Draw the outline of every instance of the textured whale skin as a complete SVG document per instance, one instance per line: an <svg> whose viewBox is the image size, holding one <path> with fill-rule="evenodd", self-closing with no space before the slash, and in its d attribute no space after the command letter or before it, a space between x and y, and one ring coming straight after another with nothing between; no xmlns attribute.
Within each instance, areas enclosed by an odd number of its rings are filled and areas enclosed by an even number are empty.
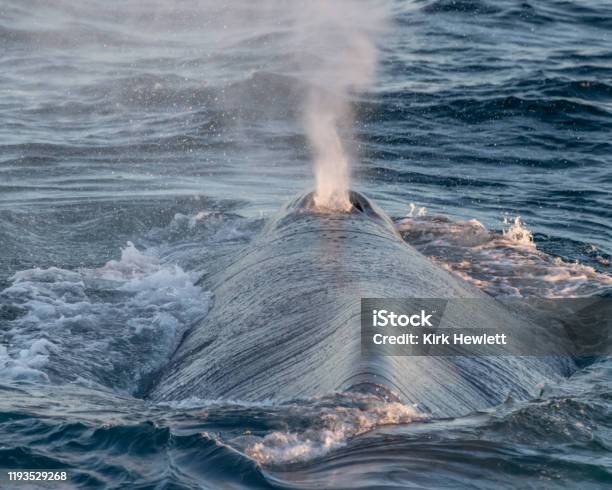
<svg viewBox="0 0 612 490"><path fill-rule="evenodd" d="M296 199L271 220L254 241L227 267L205 280L214 293L214 305L207 317L187 333L149 397L161 401L198 397L203 399L282 400L316 396L344 390L379 391L407 403L415 403L423 410L439 416L456 416L499 404L509 396L525 398L533 395L541 383L558 381L571 367L564 358L494 357L390 357L362 355L360 340L360 298L479 298L478 307L464 312L460 306L446 313L456 325L487 326L499 321L519 331L526 321L489 296L437 266L402 240L389 218L362 195L352 191L353 212L347 213L322 213L314 208L311 193Z"/></svg>

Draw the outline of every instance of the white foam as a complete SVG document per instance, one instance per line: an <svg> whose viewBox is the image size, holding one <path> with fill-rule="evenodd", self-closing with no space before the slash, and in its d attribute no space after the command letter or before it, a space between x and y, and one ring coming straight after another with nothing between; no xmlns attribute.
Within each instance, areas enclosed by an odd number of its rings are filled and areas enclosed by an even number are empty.
<svg viewBox="0 0 612 490"><path fill-rule="evenodd" d="M407 211L406 217L421 217L426 215L428 210L424 207L419 206L414 203L410 203L409 206L408 213Z"/></svg>
<svg viewBox="0 0 612 490"><path fill-rule="evenodd" d="M247 426L249 420L274 420L276 424L287 427L283 430L276 430L255 434L247 430L243 435L224 440L214 436L218 442L241 451L261 464L271 465L307 461L323 456L329 452L344 446L353 438L382 426L404 424L426 420L428 416L419 412L415 406L388 400L380 396L358 393L344 392L290 401L268 400L255 402L239 400L190 398L178 401L162 402L157 405L168 409L182 411L194 411L194 416L205 419L211 414L226 414L230 412Z"/></svg>
<svg viewBox="0 0 612 490"><path fill-rule="evenodd" d="M0 379L8 379L22 381L35 381L44 382L48 381L47 375L40 370L47 362L49 350L53 350L54 345L44 339L35 340L28 348L19 349L12 356L4 345L0 345Z"/></svg>
<svg viewBox="0 0 612 490"><path fill-rule="evenodd" d="M35 268L18 272L11 278L12 284L0 294L9 303L23 311L22 315L8 323L9 329L3 336L4 347L0 348L0 380L27 379L38 382L48 381L51 373L62 381L71 381L81 377L100 384L116 385L128 391L135 389L139 379L163 365L174 350L185 329L206 315L210 304L211 295L194 284L194 278L177 266L163 264L155 255L139 251L131 242L122 251L120 260L112 260L99 269L82 269L71 271L53 267L46 269Z"/></svg>
<svg viewBox="0 0 612 490"><path fill-rule="evenodd" d="M409 216L395 223L405 240L443 267L494 296L579 297L601 293L612 287L612 275L596 271L593 267L575 262L566 262L559 258L548 255L537 249L532 233L519 217L504 220L505 227L501 233L491 232L478 220L455 221L439 216Z"/></svg>
<svg viewBox="0 0 612 490"><path fill-rule="evenodd" d="M354 437L382 426L401 424L424 420L426 416L418 412L415 407L396 402L385 401L373 396L353 394L349 395L355 402L354 406L347 405L333 406L315 404L309 411L306 401L296 410L305 411L312 422L310 427L293 431L274 431L262 437L247 437L247 442L244 452L250 457L262 464L274 464L305 461L320 457L331 451L344 446Z"/></svg>
<svg viewBox="0 0 612 490"><path fill-rule="evenodd" d="M127 246L121 251L121 257L118 261L112 260L105 265L93 273L107 280L123 281L140 278L146 275L160 271L160 265L159 261L155 256L144 254L137 249L132 242L127 242ZM87 273L83 269L82 273Z"/></svg>
<svg viewBox="0 0 612 490"><path fill-rule="evenodd" d="M535 249L535 245L531 231L526 227L522 221L520 216L516 216L512 221L507 217L504 218L504 224L510 225L507 229L503 229L502 236L507 240L516 245L528 247Z"/></svg>

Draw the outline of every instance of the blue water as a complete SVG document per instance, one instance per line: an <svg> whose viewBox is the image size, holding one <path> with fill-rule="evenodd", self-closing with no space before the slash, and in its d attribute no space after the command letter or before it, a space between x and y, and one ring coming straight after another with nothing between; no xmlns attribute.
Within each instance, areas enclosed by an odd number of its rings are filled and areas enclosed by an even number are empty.
<svg viewBox="0 0 612 490"><path fill-rule="evenodd" d="M163 1L152 2L0 0L0 449L0 468L65 468L73 475L69 488L606 488L612 484L612 362L602 357L558 386L543 386L539 398L521 403L512 399L489 411L451 420L424 419L415 407L351 395L330 394L319 399L249 404L240 401L196 400L158 406L140 398L152 373L165 365L183 334L209 312L211 296L197 281L245 246L285 201L313 185L311 152L300 115L305 90L326 80L304 76L297 65L313 53L291 42L293 19L278 3ZM405 240L441 265L493 295L569 297L611 293L612 231L612 4L605 0L387 1L388 29L375 39L380 60L375 78L365 90L348 94L355 119L347 144L351 152L353 184L393 216ZM334 51L323 49L316 55L333 61Z"/></svg>

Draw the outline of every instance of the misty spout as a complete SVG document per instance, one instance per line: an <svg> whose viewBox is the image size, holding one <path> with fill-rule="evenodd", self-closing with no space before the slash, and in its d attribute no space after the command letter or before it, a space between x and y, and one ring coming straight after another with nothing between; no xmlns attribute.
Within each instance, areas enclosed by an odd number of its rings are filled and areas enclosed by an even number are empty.
<svg viewBox="0 0 612 490"><path fill-rule="evenodd" d="M311 95L306 117L307 133L310 138L314 154L314 169L316 190L314 200L318 208L336 211L350 211L351 207L349 196L349 160L338 130L338 115L341 111L337 108L326 106L322 98L317 95Z"/></svg>
<svg viewBox="0 0 612 490"><path fill-rule="evenodd" d="M374 82L378 56L376 41L385 30L387 12L379 2L357 2L346 0L335 2L317 0L301 5L304 11L300 10L295 26L296 38L296 51L304 54L300 75L309 81L312 87L304 101L304 123L306 135L312 151L315 182L315 204L322 210L350 212L351 206L349 197L351 152L347 150L347 141L343 136L350 133L353 122L350 100L351 95L368 90Z"/></svg>

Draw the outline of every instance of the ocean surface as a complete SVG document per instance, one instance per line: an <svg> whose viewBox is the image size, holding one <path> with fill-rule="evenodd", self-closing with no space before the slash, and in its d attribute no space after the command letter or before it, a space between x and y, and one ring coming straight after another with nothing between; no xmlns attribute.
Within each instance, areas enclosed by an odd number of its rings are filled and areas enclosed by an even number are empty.
<svg viewBox="0 0 612 490"><path fill-rule="evenodd" d="M538 398L526 401L509 400L501 406L457 419L433 419L412 406L363 395L331 393L316 399L248 403L238 400L187 400L155 405L142 398L144 380L167 362L183 334L208 314L213 295L198 284L211 265L245 247L284 202L313 186L312 155L300 116L305 90L326 88L327 76L301 69L303 59L334 63L334 49L292 42L301 11L279 0L260 2L93 0L0 0L0 468L67 470L72 479L61 488L213 489L227 488L611 488L612 484L612 359L596 359L558 386L543 385ZM393 217L404 239L440 265L495 296L573 297L612 294L612 4L607 0L387 0L385 31L375 37L379 68L368 88L348 93L354 123L345 136L351 155L352 187L365 193Z"/></svg>

